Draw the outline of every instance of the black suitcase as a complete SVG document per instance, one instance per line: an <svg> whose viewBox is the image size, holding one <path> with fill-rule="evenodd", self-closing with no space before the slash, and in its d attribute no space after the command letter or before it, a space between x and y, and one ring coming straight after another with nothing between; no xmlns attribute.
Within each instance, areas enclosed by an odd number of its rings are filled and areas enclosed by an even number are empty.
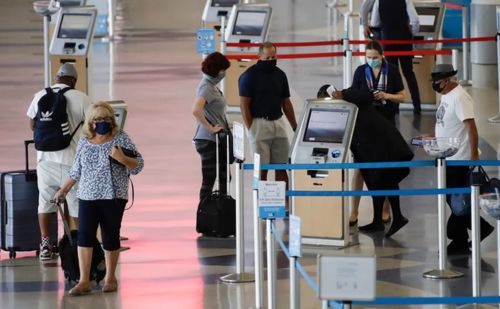
<svg viewBox="0 0 500 309"><path fill-rule="evenodd" d="M1 213L0 228L0 248L5 251L9 251L9 258L16 258L16 251L37 251L39 254L40 234L37 211L38 207L38 196L37 177L36 170L29 170L28 147L34 141L25 141L25 170L6 172L0 174L0 209ZM54 240L57 240L57 218L55 213L51 221L50 237Z"/></svg>
<svg viewBox="0 0 500 309"><path fill-rule="evenodd" d="M66 211L67 207L66 201L62 203L56 203L59 212L64 226L64 234L58 244L59 250L59 256L61 261L61 265L65 278L70 282L77 282L80 276L77 246L78 230L70 230L67 219L65 215L67 212L62 210L61 204L65 205ZM105 277L106 271L105 257L104 252L97 238L94 239L90 275L90 280L95 280L97 284Z"/></svg>
<svg viewBox="0 0 500 309"><path fill-rule="evenodd" d="M236 230L236 202L229 194L229 183L230 179L229 172L229 164L230 160L229 151L230 146L229 134L225 134L227 138L227 145L228 145L226 153L227 170L227 175L226 190L227 194L223 194L217 190L213 191L211 195L202 200L198 206L197 214L196 229L198 233L202 233L206 236L219 237L227 237L235 234ZM219 160L219 135L216 133L216 179L215 183L219 184L220 163Z"/></svg>

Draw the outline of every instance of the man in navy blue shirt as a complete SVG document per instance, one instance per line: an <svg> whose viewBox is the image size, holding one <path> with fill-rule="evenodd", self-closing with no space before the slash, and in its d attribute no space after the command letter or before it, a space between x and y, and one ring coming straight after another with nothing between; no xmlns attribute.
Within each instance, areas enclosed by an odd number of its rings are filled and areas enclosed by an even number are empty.
<svg viewBox="0 0 500 309"><path fill-rule="evenodd" d="M248 130L249 141L254 153L259 153L261 157L261 163L288 163L289 143L286 130L286 124L282 116L285 115L294 131L297 126L294 111L290 98L290 92L286 74L276 66L277 53L276 46L270 42L265 42L259 48L259 61L240 76L239 83L240 107L244 123ZM276 171L276 181L289 181L285 170ZM267 171L261 171L261 179L267 180Z"/></svg>

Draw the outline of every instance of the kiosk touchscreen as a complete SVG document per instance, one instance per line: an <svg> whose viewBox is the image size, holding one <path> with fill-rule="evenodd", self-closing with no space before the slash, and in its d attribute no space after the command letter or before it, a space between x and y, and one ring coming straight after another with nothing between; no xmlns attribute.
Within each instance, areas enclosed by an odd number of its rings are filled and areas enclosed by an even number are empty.
<svg viewBox="0 0 500 309"><path fill-rule="evenodd" d="M233 6L239 4L242 0L207 0L205 6L202 17L202 21L205 23L216 23L220 22L220 16L228 16Z"/></svg>
<svg viewBox="0 0 500 309"><path fill-rule="evenodd" d="M119 128L123 130L126 122L128 110L128 105L122 100L118 100L114 101L107 101L106 103L110 104L113 109L115 115L116 121L119 127Z"/></svg>
<svg viewBox="0 0 500 309"><path fill-rule="evenodd" d="M266 4L241 4L233 6L225 34L225 38L226 42L237 43L262 43L266 41L268 37L269 27L272 15L272 10L270 6ZM239 110L238 79L242 73L257 62L256 60L250 60L249 58L245 59L230 59L231 65L226 74L225 83L225 96L229 106ZM255 56L258 51L258 47L247 48L231 47L226 47L226 55L239 54Z"/></svg>
<svg viewBox="0 0 500 309"><path fill-rule="evenodd" d="M52 82L55 82L55 74L62 63L69 62L74 63L79 77L75 88L89 94L88 79L88 72L89 54L93 37L97 12L96 8L84 7L69 7L61 9L52 40L50 48L51 62L51 70Z"/></svg>
<svg viewBox="0 0 500 309"><path fill-rule="evenodd" d="M60 0L57 2L59 2L61 7L72 7L85 6L86 4L86 0Z"/></svg>
<svg viewBox="0 0 500 309"><path fill-rule="evenodd" d="M415 40L429 40L438 39L441 33L444 8L443 3L437 2L420 2L414 1L415 8L418 16L420 26L419 31L414 37ZM433 55L418 55L413 58L413 67L418 83L422 106L428 105L430 109L436 109L436 94L433 90L429 78L433 67L436 61L436 57ZM436 44L414 44L414 50L435 50L440 47ZM406 83L406 79L404 79L405 87L405 102L410 102L411 100L410 94Z"/></svg>
<svg viewBox="0 0 500 309"><path fill-rule="evenodd" d="M351 141L358 109L355 105L342 100L315 99L307 101L300 124L295 134L291 149L290 160L292 164L308 164L341 163L345 162ZM340 197L294 197L292 201L292 212L302 219L302 240L304 244L322 245L345 246L349 244L348 206L347 199ZM339 191L344 189L343 176L343 171L338 169L334 170L292 170L291 187L295 190L328 191Z"/></svg>
<svg viewBox="0 0 500 309"><path fill-rule="evenodd" d="M268 36L270 20L271 20L272 10L269 5L261 4L255 5L237 5L233 7L229 20L227 30L225 34L226 42L243 43L261 43L265 41ZM227 51L244 51L247 49L235 48L228 48Z"/></svg>

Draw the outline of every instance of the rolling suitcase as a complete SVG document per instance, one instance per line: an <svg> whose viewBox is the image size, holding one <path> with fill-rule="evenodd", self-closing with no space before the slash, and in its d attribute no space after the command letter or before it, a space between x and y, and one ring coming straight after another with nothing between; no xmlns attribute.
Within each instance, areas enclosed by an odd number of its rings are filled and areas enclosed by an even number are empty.
<svg viewBox="0 0 500 309"><path fill-rule="evenodd" d="M25 141L25 170L6 172L0 174L0 209L1 213L0 228L0 248L5 251L9 251L9 258L16 258L16 251L37 251L39 254L40 234L38 219L38 196L37 177L36 170L29 170L28 147L34 141ZM57 218L55 213L51 221L50 237L54 240L57 240Z"/></svg>
<svg viewBox="0 0 500 309"><path fill-rule="evenodd" d="M202 233L206 236L219 237L227 237L235 234L236 226L236 204L234 199L229 194L229 184L230 180L229 171L229 164L230 160L229 149L230 147L228 146L226 153L227 173L226 190L227 194L223 194L220 189L213 191L212 194L201 201L198 207L196 229L198 233ZM218 188L219 186L220 163L219 156L219 134L216 134L216 182ZM225 134L227 139L227 143L226 145L230 145L229 134Z"/></svg>

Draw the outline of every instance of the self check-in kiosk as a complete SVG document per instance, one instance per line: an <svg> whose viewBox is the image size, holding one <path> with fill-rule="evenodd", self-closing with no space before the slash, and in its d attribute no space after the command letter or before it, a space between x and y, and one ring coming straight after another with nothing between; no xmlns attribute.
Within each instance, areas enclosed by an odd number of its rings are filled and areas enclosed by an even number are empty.
<svg viewBox="0 0 500 309"><path fill-rule="evenodd" d="M414 37L415 40L434 40L439 38L442 30L442 23L444 12L444 8L443 3L437 2L420 2L414 1L415 8L418 16L420 26L419 31ZM431 74L432 68L436 62L436 55L418 55L413 58L413 67L418 83L420 94L422 104L429 104L435 106L436 102L436 93L433 91L431 83L429 81ZM414 45L414 50L435 50L440 48L442 44L437 44L418 44ZM405 80L405 101L410 101L410 97L406 83Z"/></svg>
<svg viewBox="0 0 500 309"><path fill-rule="evenodd" d="M51 72L51 79L53 84L55 81L56 73L61 64L68 62L73 63L78 73L78 79L75 88L88 94L90 93L89 72L91 61L90 53L95 25L96 16L97 12L95 8L85 7L70 7L61 9L52 40L50 48Z"/></svg>
<svg viewBox="0 0 500 309"><path fill-rule="evenodd" d="M232 9L233 5L239 4L242 0L207 0L205 6L203 13L202 20L205 27L211 26L211 22L213 26L220 26L220 21L222 15L228 17L230 12Z"/></svg>
<svg viewBox="0 0 500 309"><path fill-rule="evenodd" d="M215 30L215 47L217 51L222 52L221 47L221 29L226 27L229 17L231 11L233 6L241 3L241 0L206 0L206 2L202 17L203 28ZM224 23L224 27L222 27L222 23Z"/></svg>
<svg viewBox="0 0 500 309"><path fill-rule="evenodd" d="M113 109L118 126L123 130L126 122L128 111L128 105L122 100L116 100L114 101L107 101L106 103L110 104Z"/></svg>
<svg viewBox="0 0 500 309"><path fill-rule="evenodd" d="M229 19L227 28L225 32L225 41L228 43L262 43L266 41L268 37L270 23L272 15L272 8L267 4L241 4L233 6ZM225 81L226 85L225 90L225 96L229 105L235 106L239 106L238 81L241 74L252 65L256 63L256 60L242 59L236 60L230 59L231 65L227 71ZM225 54L241 54L256 55L258 51L258 47L247 47L243 48L239 47L228 47Z"/></svg>
<svg viewBox="0 0 500 309"><path fill-rule="evenodd" d="M358 109L354 104L341 100L315 99L308 100L298 128L295 133L291 149L290 160L292 164L307 164L342 163L347 160ZM292 213L301 217L302 231L302 240L303 244L320 245L345 246L349 244L348 199L343 197L319 196L312 197L292 197ZM344 191L343 170L338 169L332 170L304 170L296 169L291 172L291 190L322 191Z"/></svg>

